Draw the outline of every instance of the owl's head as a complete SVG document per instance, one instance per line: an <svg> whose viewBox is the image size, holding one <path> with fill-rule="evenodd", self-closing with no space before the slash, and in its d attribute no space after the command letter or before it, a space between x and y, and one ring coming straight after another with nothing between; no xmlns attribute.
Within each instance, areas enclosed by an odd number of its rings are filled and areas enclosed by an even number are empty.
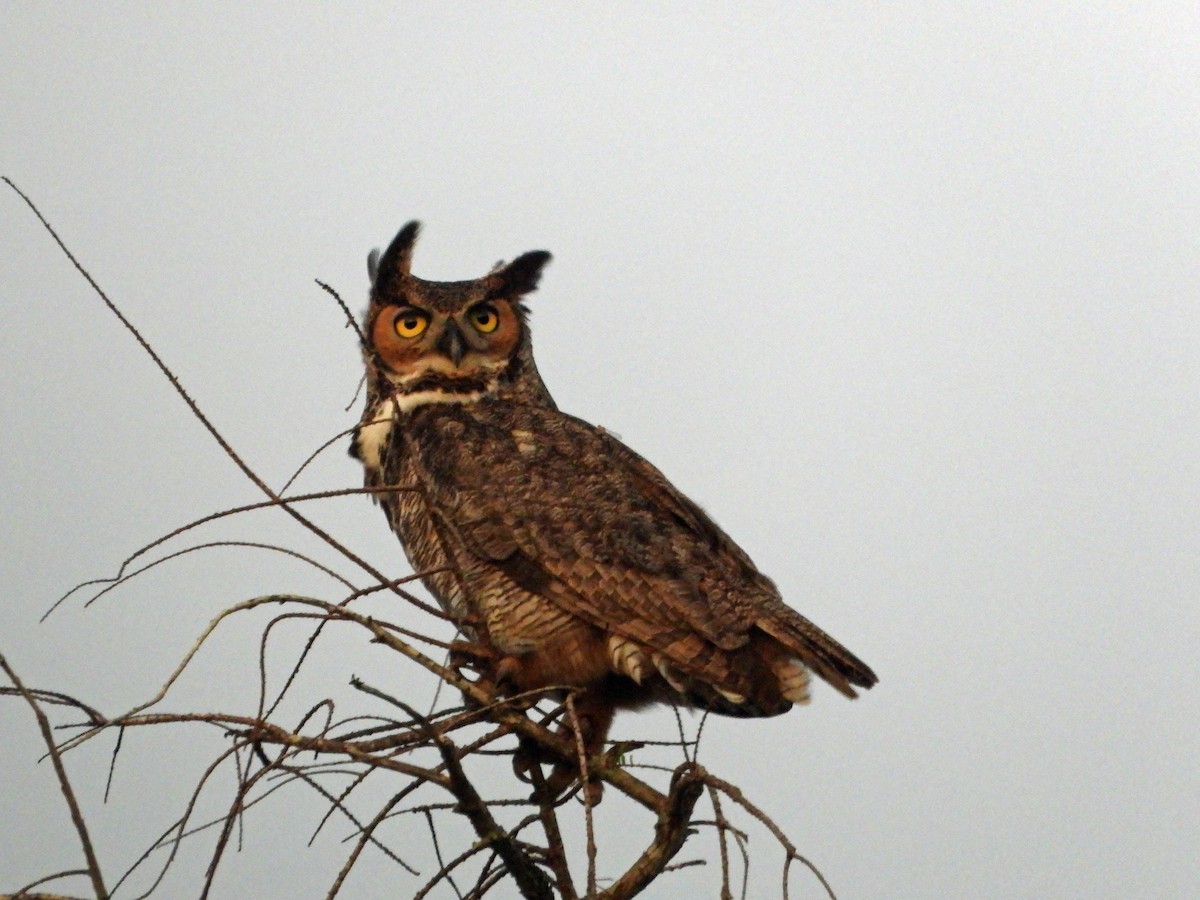
<svg viewBox="0 0 1200 900"><path fill-rule="evenodd" d="M473 281L430 282L411 275L412 250L420 227L414 220L403 227L381 257L376 249L367 261L373 287L364 327L365 351L369 377L383 393L412 397L412 403L445 401L460 397L528 391L545 392L532 360L524 296L536 290L544 266L552 258L547 251L529 252Z"/></svg>

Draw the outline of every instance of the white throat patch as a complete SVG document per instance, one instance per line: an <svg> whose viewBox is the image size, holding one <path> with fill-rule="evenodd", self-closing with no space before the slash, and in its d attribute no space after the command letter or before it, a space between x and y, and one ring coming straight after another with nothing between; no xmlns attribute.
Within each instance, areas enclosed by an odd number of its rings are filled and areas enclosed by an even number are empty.
<svg viewBox="0 0 1200 900"><path fill-rule="evenodd" d="M360 426L358 434L358 446L364 465L370 469L377 470L381 468L382 452L389 439L396 413L396 407L393 399L389 398L381 403L374 418L368 423Z"/></svg>
<svg viewBox="0 0 1200 900"><path fill-rule="evenodd" d="M373 469L381 468L384 451L389 440L397 415L410 412L420 406L431 404L460 404L473 403L487 396L488 392L480 391L457 393L433 389L406 394L393 394L382 401L371 421L360 426L358 434L358 446L364 466Z"/></svg>
<svg viewBox="0 0 1200 900"><path fill-rule="evenodd" d="M399 394L387 402L393 404L393 409L398 408L400 412L407 413L420 406L434 403L453 404L461 404L475 402L487 395L485 391L478 391L458 393L435 389L431 389L407 394Z"/></svg>

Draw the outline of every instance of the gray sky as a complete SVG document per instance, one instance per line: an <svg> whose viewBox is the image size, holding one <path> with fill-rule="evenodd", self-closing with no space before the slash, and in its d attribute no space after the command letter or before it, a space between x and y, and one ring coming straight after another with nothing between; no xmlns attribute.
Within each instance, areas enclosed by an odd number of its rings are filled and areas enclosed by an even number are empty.
<svg viewBox="0 0 1200 900"><path fill-rule="evenodd" d="M882 684L853 705L820 688L811 707L771 721L709 721L704 761L756 797L846 898L1182 897L1200 894L1200 725L1197 718L1200 476L1200 246L1200 15L1195 4L672 4L613 6L391 4L238 10L228 5L94 7L9 4L0 9L0 170L27 191L250 463L277 487L318 444L356 420L357 349L317 277L359 308L366 301L365 255L411 217L426 223L414 269L426 278L470 278L530 248L556 254L533 304L538 364L561 407L618 433L715 515L797 607L875 666ZM108 574L135 548L197 515L258 498L10 191L0 191L3 382L0 647L30 685L71 691L112 714L150 696L210 618L225 605L268 591L338 593L294 561L232 549L182 558L87 609L74 600L40 626L38 616L75 582ZM200 732L128 736L108 807L101 804L108 748L96 742L68 759L113 877L177 814L220 740ZM26 707L0 702L0 887L80 863L68 819ZM223 866L216 896L323 896L346 850L336 829L304 849L321 809L308 801L289 812L297 834L273 834L270 811L248 818L245 851ZM253 695L257 620L224 633L165 706L233 709ZM314 507L313 516L377 564L399 574L404 561L380 514L358 497ZM310 696L341 690L351 672L385 681L401 667L351 637L316 668ZM360 471L337 447L300 482L309 490L357 484ZM364 860L352 897L395 896L399 872L380 857ZM263 517L202 534L313 543L277 518ZM779 854L758 833L752 897L776 891ZM182 861L163 896L187 896L204 861L202 846ZM662 710L618 720L618 737L673 724ZM793 896L819 896L812 880L796 875Z"/></svg>

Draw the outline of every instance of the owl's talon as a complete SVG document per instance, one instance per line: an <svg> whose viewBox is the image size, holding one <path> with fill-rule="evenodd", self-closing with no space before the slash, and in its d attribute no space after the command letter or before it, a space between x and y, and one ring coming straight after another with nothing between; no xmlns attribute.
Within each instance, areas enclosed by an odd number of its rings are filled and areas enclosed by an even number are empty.
<svg viewBox="0 0 1200 900"><path fill-rule="evenodd" d="M560 763L554 767L549 776L544 782L545 788L550 797L557 799L581 781L579 769L574 764ZM601 802L603 795L603 783L599 779L589 778L582 786L581 790L585 804L595 806Z"/></svg>
<svg viewBox="0 0 1200 900"><path fill-rule="evenodd" d="M518 780L534 786L534 799L558 799L582 780L577 759L565 760L550 752L536 741L521 736L518 740L518 747L513 756L513 771ZM589 778L582 785L583 801L590 806L598 805L602 800L603 784L599 779ZM558 732L565 736L573 737L573 731L564 727ZM543 777L541 766L553 764L549 774Z"/></svg>
<svg viewBox="0 0 1200 900"><path fill-rule="evenodd" d="M449 653L449 667L456 669L469 669L475 671L485 671L497 665L501 659L500 654L491 648L484 645L467 641L454 641L450 644Z"/></svg>
<svg viewBox="0 0 1200 900"><path fill-rule="evenodd" d="M534 799L544 796L549 789L547 779L541 773L542 764L552 761L537 742L525 738L517 738L517 748L512 754L512 774L516 775L517 780L533 786ZM559 790L551 792L551 799L558 797Z"/></svg>
<svg viewBox="0 0 1200 900"><path fill-rule="evenodd" d="M456 641L451 644L449 652L448 666L459 671L469 671L477 674L476 685L492 697L499 697L511 692L513 688L512 680L519 666L514 657L502 655L490 647L485 645L466 641ZM467 706L480 706L478 701L467 698Z"/></svg>
<svg viewBox="0 0 1200 900"><path fill-rule="evenodd" d="M449 664L454 669L466 669L479 673L482 682L493 686L500 692L513 692L517 690L516 677L520 670L521 663L515 656L502 654L489 646L465 641L455 641L450 645Z"/></svg>
<svg viewBox="0 0 1200 900"><path fill-rule="evenodd" d="M518 747L513 756L513 771L518 780L534 786L534 798L556 800L579 781L579 770L575 764L559 760L538 743L521 737ZM553 765L548 775L543 775L542 767L551 763Z"/></svg>
<svg viewBox="0 0 1200 900"><path fill-rule="evenodd" d="M547 761L545 754L537 743L526 738L520 737L518 743L518 747L513 756L512 763L514 774L520 781L529 784L536 784L543 779L534 777L534 771L540 773L540 767L542 763Z"/></svg>

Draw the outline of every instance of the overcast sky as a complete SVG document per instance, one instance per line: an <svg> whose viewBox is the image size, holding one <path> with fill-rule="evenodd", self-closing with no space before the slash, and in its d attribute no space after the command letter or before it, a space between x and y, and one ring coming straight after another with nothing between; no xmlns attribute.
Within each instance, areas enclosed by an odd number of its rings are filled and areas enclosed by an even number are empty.
<svg viewBox="0 0 1200 900"><path fill-rule="evenodd" d="M710 511L799 609L873 665L882 682L854 704L820 687L811 706L772 721L709 721L702 761L747 789L846 898L1183 897L1200 895L1200 719L1197 715L1200 555L1200 9L1193 2L1134 4L317 4L245 10L226 4L0 6L0 171L26 190L247 460L277 487L316 446L357 420L358 348L317 277L360 309L367 293L365 255L413 217L426 223L413 268L427 279L471 278L528 249L556 254L532 306L538 365L561 407L618 433ZM0 285L8 327L1 329L0 648L30 685L68 691L113 715L152 695L180 655L221 607L271 590L340 594L296 561L241 549L186 556L86 609L76 597L40 626L47 607L76 582L110 574L128 553L184 521L258 497L8 188L0 191ZM96 742L68 757L111 882L180 811L219 737L128 735L108 807L101 804L110 743ZM76 840L26 706L0 701L0 891L81 861ZM322 812L299 788L289 835L269 810L247 818L244 851L221 869L215 896L323 896L347 850L344 827L303 846ZM224 635L165 706L243 711L253 700L258 619ZM386 571L403 574L403 558L381 515L359 496L314 507L313 516ZM351 674L408 671L357 639L319 664L309 697L340 691ZM380 855L363 860L350 897L398 896L419 886ZM339 445L301 479L305 490L357 485L361 473ZM195 538L262 537L315 546L279 518L264 515ZM759 832L751 897L774 896L780 856ZM193 896L207 845L197 844L162 896ZM662 710L617 720L616 737L674 726ZM712 875L689 870L676 883L714 897ZM795 874L793 897L821 896L813 879Z"/></svg>

